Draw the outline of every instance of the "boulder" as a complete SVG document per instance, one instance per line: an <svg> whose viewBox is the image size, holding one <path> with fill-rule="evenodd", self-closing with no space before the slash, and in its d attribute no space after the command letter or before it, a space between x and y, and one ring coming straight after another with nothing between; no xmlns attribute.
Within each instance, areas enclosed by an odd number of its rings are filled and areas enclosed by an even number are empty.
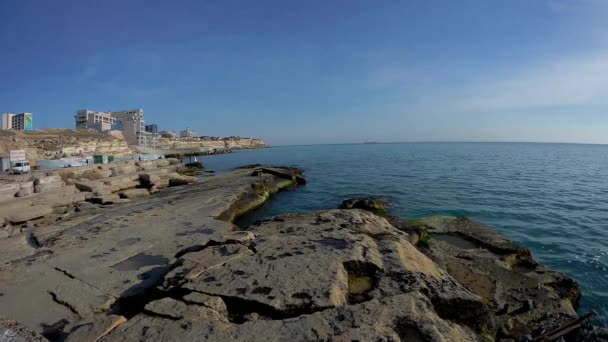
<svg viewBox="0 0 608 342"><path fill-rule="evenodd" d="M16 193L21 189L21 186L19 182L11 182L9 183L0 183L0 201L10 200L14 198Z"/></svg>
<svg viewBox="0 0 608 342"><path fill-rule="evenodd" d="M137 197L146 196L150 194L148 190L146 189L140 188L136 188L138 189L132 189L123 191L119 194L121 199L122 198L133 198Z"/></svg>
<svg viewBox="0 0 608 342"><path fill-rule="evenodd" d="M112 175L112 171L110 170L94 169L90 169L83 172L82 176L87 178L91 180L96 180L111 177Z"/></svg>
<svg viewBox="0 0 608 342"><path fill-rule="evenodd" d="M120 175L124 175L136 173L138 171L138 167L132 164L119 164L121 165L117 165L110 168L112 177L118 176Z"/></svg>
<svg viewBox="0 0 608 342"><path fill-rule="evenodd" d="M176 176L172 176L169 180L169 187L179 186L186 185L197 182L197 178L192 176L178 175Z"/></svg>
<svg viewBox="0 0 608 342"><path fill-rule="evenodd" d="M33 183L29 182L27 184L23 183L21 188L15 195L15 197L23 197L28 196L34 193Z"/></svg>
<svg viewBox="0 0 608 342"><path fill-rule="evenodd" d="M36 185L40 185L52 183L63 183L63 180L60 175L40 175L38 176L34 176L34 184Z"/></svg>
<svg viewBox="0 0 608 342"><path fill-rule="evenodd" d="M49 215L53 212L53 208L48 205L35 205L30 207L24 207L22 210L16 211L9 215L7 218L11 223L20 223L39 218Z"/></svg>
<svg viewBox="0 0 608 342"><path fill-rule="evenodd" d="M66 183L62 182L59 182L55 183L47 183L35 185L35 192L37 193L41 193L49 191L55 189L60 188L66 185Z"/></svg>
<svg viewBox="0 0 608 342"><path fill-rule="evenodd" d="M160 177L158 175L150 173L141 173L140 176L140 182L142 186L147 187L151 187L155 185L160 181Z"/></svg>
<svg viewBox="0 0 608 342"><path fill-rule="evenodd" d="M340 209L360 209L364 210L369 211L378 215L385 215L385 202L381 200L373 198L354 198L356 199L351 199L343 201L339 208Z"/></svg>
<svg viewBox="0 0 608 342"><path fill-rule="evenodd" d="M33 205L48 205L52 207L65 206L71 205L85 200L85 195L79 191L76 187L72 185L73 186L66 186L59 188L53 189L43 193L37 194L31 197L31 201Z"/></svg>

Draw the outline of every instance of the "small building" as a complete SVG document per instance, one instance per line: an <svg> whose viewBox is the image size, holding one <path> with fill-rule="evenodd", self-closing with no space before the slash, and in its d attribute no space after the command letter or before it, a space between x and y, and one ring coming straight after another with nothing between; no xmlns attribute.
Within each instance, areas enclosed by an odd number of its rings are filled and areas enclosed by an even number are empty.
<svg viewBox="0 0 608 342"><path fill-rule="evenodd" d="M9 130L33 130L33 120L32 113L28 113L24 112L19 114L9 113L2 113L2 129Z"/></svg>

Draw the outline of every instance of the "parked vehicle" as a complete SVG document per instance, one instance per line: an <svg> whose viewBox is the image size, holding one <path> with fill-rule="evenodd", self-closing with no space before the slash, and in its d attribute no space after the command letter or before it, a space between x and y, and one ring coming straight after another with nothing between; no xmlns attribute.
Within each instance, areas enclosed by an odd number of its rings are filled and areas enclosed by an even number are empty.
<svg viewBox="0 0 608 342"><path fill-rule="evenodd" d="M12 172L18 174L29 173L30 171L30 165L29 161L18 161L13 163Z"/></svg>

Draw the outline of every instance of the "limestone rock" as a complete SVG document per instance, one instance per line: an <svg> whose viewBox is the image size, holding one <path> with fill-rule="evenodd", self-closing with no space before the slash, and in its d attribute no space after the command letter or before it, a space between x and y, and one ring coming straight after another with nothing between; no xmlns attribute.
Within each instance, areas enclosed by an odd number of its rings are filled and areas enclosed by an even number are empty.
<svg viewBox="0 0 608 342"><path fill-rule="evenodd" d="M360 209L364 210L369 211L378 215L385 215L385 205L384 201L378 199L370 198L354 198L356 199L351 199L343 201L339 208L340 209Z"/></svg>
<svg viewBox="0 0 608 342"><path fill-rule="evenodd" d="M503 334L519 340L537 326L555 327L577 317L575 309L581 294L580 287L572 280L561 273L552 271L534 261L529 250L513 245L512 242L480 223L465 218L437 216L418 220L414 224L424 227L431 237L430 246L427 250L431 258L446 270L460 283L470 291L479 295L499 319Z"/></svg>
<svg viewBox="0 0 608 342"><path fill-rule="evenodd" d="M5 342L42 342L47 341L46 339L37 333L18 322L4 318L5 317L0 316L0 341Z"/></svg>
<svg viewBox="0 0 608 342"><path fill-rule="evenodd" d="M22 187L15 195L15 197L23 197L31 195L34 192L32 187Z"/></svg>
<svg viewBox="0 0 608 342"><path fill-rule="evenodd" d="M133 198L137 197L146 196L150 194L148 190L146 189L141 188L139 189L132 189L123 191L120 193L120 197L123 198Z"/></svg>
<svg viewBox="0 0 608 342"><path fill-rule="evenodd" d="M104 195L92 197L92 198L88 200L93 203L98 204L106 205L118 203L122 200L121 199L118 195L114 194L110 194L108 195Z"/></svg>
<svg viewBox="0 0 608 342"><path fill-rule="evenodd" d="M53 211L52 207L45 205L34 205L36 206L26 207L22 208L22 210L16 211L7 217L8 221L12 223L19 223L46 216L52 213Z"/></svg>
<svg viewBox="0 0 608 342"><path fill-rule="evenodd" d="M76 324L74 329L69 335L65 341L72 342L97 341L112 332L116 327L128 321L125 317L116 315L107 315L98 315L89 319L80 321Z"/></svg>
<svg viewBox="0 0 608 342"><path fill-rule="evenodd" d="M35 185L39 185L53 183L62 183L63 179L58 175L39 175L32 178L34 179L34 183Z"/></svg>

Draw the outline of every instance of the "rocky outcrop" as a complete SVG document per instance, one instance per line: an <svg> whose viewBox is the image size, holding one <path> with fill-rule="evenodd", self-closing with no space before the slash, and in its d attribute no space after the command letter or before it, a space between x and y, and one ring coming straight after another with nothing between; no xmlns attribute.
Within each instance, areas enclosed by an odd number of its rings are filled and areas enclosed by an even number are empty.
<svg viewBox="0 0 608 342"><path fill-rule="evenodd" d="M468 290L480 296L489 307L498 321L498 328L497 340L521 340L524 336L533 334L533 330L542 328L550 330L578 317L575 310L582 291L574 280L561 273L553 271L539 264L533 259L529 250L516 246L509 240L482 224L465 218L437 216L410 221L390 218L394 225L413 235L424 233L428 242L420 249Z"/></svg>
<svg viewBox="0 0 608 342"><path fill-rule="evenodd" d="M278 216L253 224L244 230L232 224L235 218L265 202L273 192L298 185L296 169L253 166L219 176L205 178L198 184L166 190L163 196L137 197L106 210L96 205L56 223L37 227L26 241L0 239L0 280L3 284L0 305L4 313L53 340L84 341L150 340L159 341L203 340L216 341L319 340L328 341L517 341L541 325L549 329L577 317L574 309L581 291L573 281L534 262L529 252L478 223L463 218L439 217L410 221L375 214L381 202L355 200L347 203L350 208ZM155 171L146 171L145 182L156 185L161 179ZM34 304L43 310L28 310ZM417 244L426 233L425 244Z"/></svg>
<svg viewBox="0 0 608 342"><path fill-rule="evenodd" d="M177 187L166 190L162 196L135 197L128 202L120 202L109 208L86 202L77 204L77 211L59 221L32 228L27 236L19 234L0 240L0 278L1 288L0 305L3 313L52 339L63 339L68 332L79 336L102 336L121 323L121 316L130 319L154 299L162 297L157 287L177 260L207 245L229 243L246 243L253 239L247 234L237 234L232 231L238 228L229 222L218 220L218 216L233 217L250 207L245 198L256 200L267 195L253 189L276 189L293 185L293 183L271 175L252 176L248 169L228 175L205 178L202 182L186 187ZM192 294L191 300L203 301ZM154 305L148 309L159 311ZM116 315L109 318L108 313Z"/></svg>
<svg viewBox="0 0 608 342"><path fill-rule="evenodd" d="M35 165L36 160L53 159L60 158L65 156L88 155L100 154L109 155L124 155L133 153L124 140L101 134L93 131L83 130L55 129L46 129L48 130L25 131L4 131L0 132L0 156L7 156L10 150L25 150L27 159Z"/></svg>
<svg viewBox="0 0 608 342"><path fill-rule="evenodd" d="M227 150L242 149L261 148L266 147L265 141L258 139L242 138L240 139L228 139L224 140L202 141L175 140L167 139L160 139L160 149L169 150L192 149L199 148L207 150Z"/></svg>
<svg viewBox="0 0 608 342"><path fill-rule="evenodd" d="M340 205L339 209L360 209L372 212L378 215L385 215L385 202L381 200L372 198L357 198L353 199L346 200Z"/></svg>
<svg viewBox="0 0 608 342"><path fill-rule="evenodd" d="M191 184L197 181L196 177L184 175L177 172L187 170L174 159L164 159L149 161L130 161L77 168L60 169L34 174L33 180L0 184L0 221L15 224L44 217L54 212L53 208L69 207L86 200L96 203L106 205L120 202L119 196L125 199L149 195L167 187Z"/></svg>

